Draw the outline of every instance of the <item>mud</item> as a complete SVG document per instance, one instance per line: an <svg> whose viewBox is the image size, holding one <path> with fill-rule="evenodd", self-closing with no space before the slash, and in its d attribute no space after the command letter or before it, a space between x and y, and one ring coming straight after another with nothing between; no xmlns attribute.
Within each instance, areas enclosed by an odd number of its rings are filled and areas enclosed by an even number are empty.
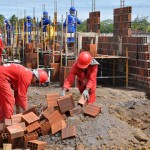
<svg viewBox="0 0 150 150"><path fill-rule="evenodd" d="M101 106L102 111L96 118L92 118L87 116L79 115L72 117L68 117L66 121L69 124L76 124L77 128L77 134L76 138L61 140L61 132L54 135L49 134L49 135L44 136L38 138L49 143L49 149L56 150L62 149L63 150L84 150L82 149L89 150L108 150L113 149L127 150L132 149L141 150L145 150L150 149L150 101L145 93L146 92L138 91L133 89L119 88L97 87L97 96L96 105ZM49 93L60 92L60 87L56 84L49 87L30 87L28 91L29 105L38 105L39 111L46 105L46 100L45 95ZM72 88L70 92L73 93L74 99L76 104L80 96L78 89Z"/></svg>

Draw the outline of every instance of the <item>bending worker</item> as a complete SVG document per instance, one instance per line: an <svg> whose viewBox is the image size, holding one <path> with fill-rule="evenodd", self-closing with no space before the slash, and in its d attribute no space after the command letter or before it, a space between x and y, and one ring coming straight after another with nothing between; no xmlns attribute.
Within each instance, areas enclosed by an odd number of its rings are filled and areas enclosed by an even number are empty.
<svg viewBox="0 0 150 150"><path fill-rule="evenodd" d="M77 77L77 86L80 92L89 103L91 103L95 102L96 98L96 80L98 68L98 64L100 64L94 59L92 57L88 52L85 51L80 53L77 60L72 67L66 79L65 80L62 90L60 94L62 96L64 96L66 91L70 91L69 90L71 86L74 82L75 78L76 75Z"/></svg>
<svg viewBox="0 0 150 150"><path fill-rule="evenodd" d="M27 108L27 90L30 84L33 84L37 82L38 81L39 83L43 83L47 81L48 77L47 73L43 70L39 69L31 71L24 67L24 66L17 64L5 64L1 66L0 67L0 122L2 122L5 120L3 119L8 119L13 115L14 109L14 105L16 105L16 113L20 113L20 108L21 108L25 111ZM12 89L14 90L14 94L12 93Z"/></svg>

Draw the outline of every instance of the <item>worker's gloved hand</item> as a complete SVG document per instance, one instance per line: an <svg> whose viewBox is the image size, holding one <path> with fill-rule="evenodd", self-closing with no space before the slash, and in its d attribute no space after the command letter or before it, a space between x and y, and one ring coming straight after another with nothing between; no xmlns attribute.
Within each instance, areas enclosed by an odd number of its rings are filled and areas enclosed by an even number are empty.
<svg viewBox="0 0 150 150"><path fill-rule="evenodd" d="M65 96L66 89L62 89L61 93L60 91L60 96Z"/></svg>
<svg viewBox="0 0 150 150"><path fill-rule="evenodd" d="M84 97L84 99L89 100L89 91L86 89L85 89L82 94Z"/></svg>

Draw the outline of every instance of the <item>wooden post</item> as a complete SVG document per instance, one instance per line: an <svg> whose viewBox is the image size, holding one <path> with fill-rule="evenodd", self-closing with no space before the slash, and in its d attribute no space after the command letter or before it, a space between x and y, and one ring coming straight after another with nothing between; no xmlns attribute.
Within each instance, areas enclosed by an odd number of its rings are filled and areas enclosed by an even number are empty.
<svg viewBox="0 0 150 150"><path fill-rule="evenodd" d="M128 47L126 47L126 85L128 88Z"/></svg>
<svg viewBox="0 0 150 150"><path fill-rule="evenodd" d="M113 85L115 85L115 59L113 59ZM114 57L115 53L113 50L113 55Z"/></svg>

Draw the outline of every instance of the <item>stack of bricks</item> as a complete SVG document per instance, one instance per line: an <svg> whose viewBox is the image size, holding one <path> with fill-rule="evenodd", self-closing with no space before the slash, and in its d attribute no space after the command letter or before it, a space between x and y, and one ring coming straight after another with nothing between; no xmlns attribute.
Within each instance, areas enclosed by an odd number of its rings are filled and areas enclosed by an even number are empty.
<svg viewBox="0 0 150 150"><path fill-rule="evenodd" d="M91 55L92 57L96 57L97 55L97 49L96 44L87 44L86 47L85 51L88 51Z"/></svg>
<svg viewBox="0 0 150 150"><path fill-rule="evenodd" d="M119 36L117 35L126 36L131 36L131 17L132 7L128 6L130 7L126 7L114 9L114 36Z"/></svg>
<svg viewBox="0 0 150 150"><path fill-rule="evenodd" d="M104 36L100 36L98 40L98 54L109 55L117 55L119 50L119 46L118 41L119 43L119 37L112 37Z"/></svg>
<svg viewBox="0 0 150 150"><path fill-rule="evenodd" d="M98 12L90 12L89 15L89 19L87 19L87 29L89 32L93 32L100 33L100 11L96 11Z"/></svg>
<svg viewBox="0 0 150 150"><path fill-rule="evenodd" d="M148 42L147 37L123 37L122 42L123 55L126 56L126 50L128 50L129 64L129 78L130 76L129 84L133 86L146 88L150 88L150 51L150 45L148 45Z"/></svg>
<svg viewBox="0 0 150 150"><path fill-rule="evenodd" d="M30 108L26 111L21 114L14 115L9 119L5 119L4 123L0 123L0 147L2 147L4 143L8 143L12 144L12 148L14 149L19 148L32 149L36 150L43 149L47 148L48 144L46 142L37 140L39 136L41 136L45 135L49 133L54 134L61 132L61 134L62 140L68 138L76 137L76 128L75 124L66 123L65 120L68 115L73 117L75 115L82 114L87 115L92 117L96 117L100 111L100 107L97 106L93 104L87 104L87 100L84 100L83 96L81 97L76 106L73 100L73 95L69 94L65 96L59 96L58 92L53 94L47 94L46 97L47 103L47 107L43 109L40 113L37 113L37 111L36 107L32 107Z"/></svg>
<svg viewBox="0 0 150 150"><path fill-rule="evenodd" d="M35 50L33 46L33 43L26 43L25 46L25 51L24 49L25 55L25 63L26 61L25 66L30 69L34 69L37 68L37 52L36 54Z"/></svg>
<svg viewBox="0 0 150 150"><path fill-rule="evenodd" d="M60 69L60 63L50 63L49 67L50 66L52 68L54 68L51 73L51 80L52 82L56 82L59 81Z"/></svg>

